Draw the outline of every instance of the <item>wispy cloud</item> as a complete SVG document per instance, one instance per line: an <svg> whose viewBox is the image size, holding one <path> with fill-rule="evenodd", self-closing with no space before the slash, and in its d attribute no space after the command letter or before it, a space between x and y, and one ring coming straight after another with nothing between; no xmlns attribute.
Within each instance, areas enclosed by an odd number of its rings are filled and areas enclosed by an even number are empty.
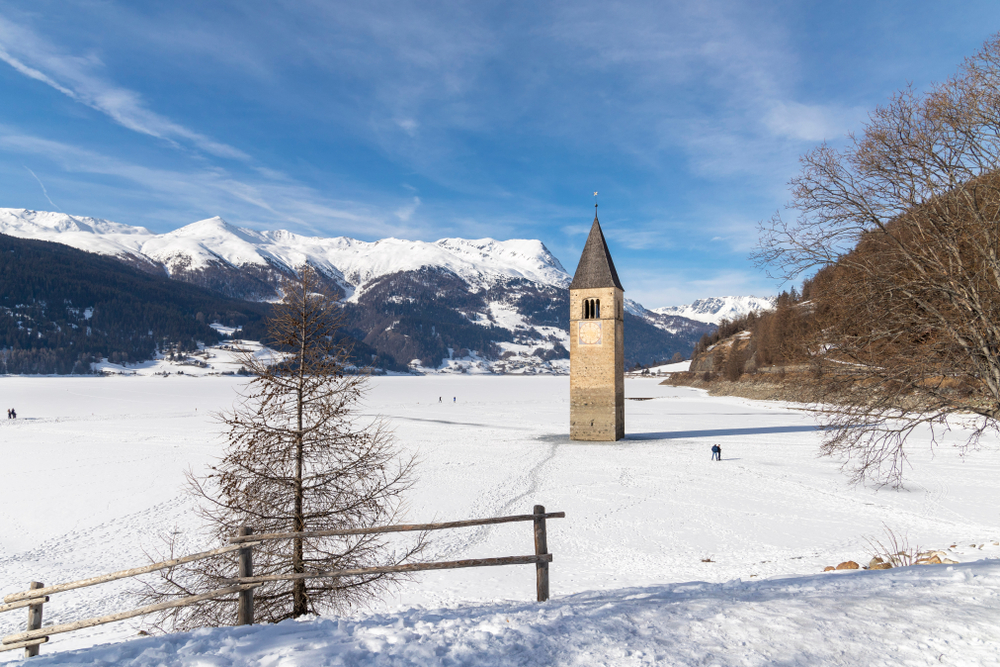
<svg viewBox="0 0 1000 667"><path fill-rule="evenodd" d="M67 172L111 177L139 187L147 196L166 200L176 206L179 202L213 215L223 211L238 223L290 227L296 231L327 236L340 234L369 239L390 235L405 236L419 230L391 223L392 214L358 202L335 200L299 184L266 181L252 182L236 178L221 169L204 169L197 171L180 171L148 167L61 142L15 132L0 125L0 150L48 159Z"/></svg>
<svg viewBox="0 0 1000 667"><path fill-rule="evenodd" d="M859 107L846 108L839 105L829 105L807 104L791 101L778 101L764 116L764 124L776 135L809 142L816 142L835 139L844 135L859 124L865 117L867 111Z"/></svg>
<svg viewBox="0 0 1000 667"><path fill-rule="evenodd" d="M412 137L416 136L416 132L419 127L419 123L416 120L409 118L397 119L396 124Z"/></svg>
<svg viewBox="0 0 1000 667"><path fill-rule="evenodd" d="M46 188L39 177L29 168L26 165L25 168L38 183L42 190L43 194L50 204L54 207L61 212L62 210L59 206L55 204L49 196Z"/></svg>
<svg viewBox="0 0 1000 667"><path fill-rule="evenodd" d="M419 206L420 206L421 202L420 198L415 196L411 203L396 210L395 214L398 219L403 222L408 222Z"/></svg>
<svg viewBox="0 0 1000 667"><path fill-rule="evenodd" d="M139 94L115 84L101 74L102 62L95 56L77 56L61 53L55 46L29 28L14 23L0 15L0 59L22 74L47 85L74 100L106 115L122 126L139 133L176 143L186 143L214 156L230 159L249 160L249 156L241 150L194 131L147 108Z"/></svg>

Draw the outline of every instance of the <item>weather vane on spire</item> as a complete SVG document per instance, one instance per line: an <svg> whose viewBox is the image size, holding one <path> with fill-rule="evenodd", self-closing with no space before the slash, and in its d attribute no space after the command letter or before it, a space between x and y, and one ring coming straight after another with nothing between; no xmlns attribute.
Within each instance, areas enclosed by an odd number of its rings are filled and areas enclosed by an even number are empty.
<svg viewBox="0 0 1000 667"><path fill-rule="evenodd" d="M598 192L596 191L592 194L594 194L595 200L595 208L599 207L596 199L598 195Z"/></svg>

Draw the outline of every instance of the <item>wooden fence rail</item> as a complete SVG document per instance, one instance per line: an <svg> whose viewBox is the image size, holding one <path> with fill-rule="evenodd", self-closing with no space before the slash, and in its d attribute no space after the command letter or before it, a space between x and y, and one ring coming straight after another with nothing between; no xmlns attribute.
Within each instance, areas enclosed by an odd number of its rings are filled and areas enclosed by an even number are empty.
<svg viewBox="0 0 1000 667"><path fill-rule="evenodd" d="M405 564L390 566L380 566L328 571L241 577L224 583L252 583L259 584L267 582L307 579L345 577L372 574L414 572L447 569L541 563L552 563L552 554L535 555L516 556L422 563Z"/></svg>
<svg viewBox="0 0 1000 667"><path fill-rule="evenodd" d="M64 624L54 625L9 635L3 638L3 644L22 642L95 626L129 619L163 610L192 604L202 601L220 597L258 586L259 584L243 584L198 595L190 596L167 602L150 605L136 609Z"/></svg>
<svg viewBox="0 0 1000 667"><path fill-rule="evenodd" d="M247 545L225 547L165 561L160 562L146 566L119 571L82 580L6 595L3 600L7 603L14 603L52 594L91 586L148 573L186 563L204 559L230 552L236 551ZM6 611L6 607L0 611ZM34 604L30 602L26 604Z"/></svg>
<svg viewBox="0 0 1000 667"><path fill-rule="evenodd" d="M438 523L418 524L404 524L367 528L303 532L295 532L241 535L228 539L232 543L254 542L280 539L284 539L390 533L395 532L428 531L527 521L535 521L553 518L565 518L565 512L544 513L544 508L540 514L534 513L530 514Z"/></svg>
<svg viewBox="0 0 1000 667"><path fill-rule="evenodd" d="M47 595L44 599L40 600L37 598L32 598L9 604L0 605L0 613L37 604L50 601Z"/></svg>
<svg viewBox="0 0 1000 667"><path fill-rule="evenodd" d="M38 655L40 645L48 641L49 636L141 616L167 609L194 604L227 595L237 594L237 625L254 623L253 590L267 582L330 577L344 577L361 575L523 564L536 564L536 597L539 602L549 599L548 568L553 559L547 548L546 519L566 517L564 512L546 513L543 506L535 505L532 514L427 524L405 524L359 529L286 533L254 534L249 527L241 527L238 535L229 539L231 545L153 564L80 580L46 587L41 582L31 582L29 590L5 596L0 613L25 608L29 609L26 631L5 636L0 641L0 652L23 648L27 657ZM531 555L406 564L327 571L253 576L252 548L270 540L438 530L507 523L532 520L534 527L535 554ZM238 552L238 577L223 583L232 584L226 588L117 613L61 624L42 627L42 610L50 595L149 573L183 564L234 552Z"/></svg>

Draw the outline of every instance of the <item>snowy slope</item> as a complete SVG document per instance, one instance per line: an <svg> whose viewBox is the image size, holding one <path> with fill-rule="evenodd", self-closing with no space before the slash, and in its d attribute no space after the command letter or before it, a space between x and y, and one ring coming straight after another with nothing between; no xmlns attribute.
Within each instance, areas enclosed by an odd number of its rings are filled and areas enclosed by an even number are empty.
<svg viewBox="0 0 1000 667"><path fill-rule="evenodd" d="M135 227L96 218L74 216L58 213L20 209L0 209L0 233L21 238L57 242L85 251L106 255L142 258L142 245L155 235L143 227Z"/></svg>
<svg viewBox="0 0 1000 667"><path fill-rule="evenodd" d="M265 626L223 628L143 639L71 652L32 658L31 665L113 665L122 667L279 665L290 667L324 665L486 665L509 666L562 665L685 665L814 667L818 665L995 665L1000 613L1000 562L985 561L968 565L791 578L763 582L687 583L576 594L542 604L503 602L458 605L441 609L409 609L345 619L316 619Z"/></svg>
<svg viewBox="0 0 1000 667"><path fill-rule="evenodd" d="M651 311L659 315L676 316L717 325L724 319L732 320L754 311L770 310L774 305L774 297L736 296L701 298L688 305L656 308Z"/></svg>

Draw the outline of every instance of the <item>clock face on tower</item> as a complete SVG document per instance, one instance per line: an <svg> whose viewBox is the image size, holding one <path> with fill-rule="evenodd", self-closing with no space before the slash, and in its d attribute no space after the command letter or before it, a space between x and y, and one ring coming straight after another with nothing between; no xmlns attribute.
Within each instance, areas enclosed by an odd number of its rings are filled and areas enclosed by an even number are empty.
<svg viewBox="0 0 1000 667"><path fill-rule="evenodd" d="M602 320L586 320L584 321L578 321L578 345L602 345Z"/></svg>

